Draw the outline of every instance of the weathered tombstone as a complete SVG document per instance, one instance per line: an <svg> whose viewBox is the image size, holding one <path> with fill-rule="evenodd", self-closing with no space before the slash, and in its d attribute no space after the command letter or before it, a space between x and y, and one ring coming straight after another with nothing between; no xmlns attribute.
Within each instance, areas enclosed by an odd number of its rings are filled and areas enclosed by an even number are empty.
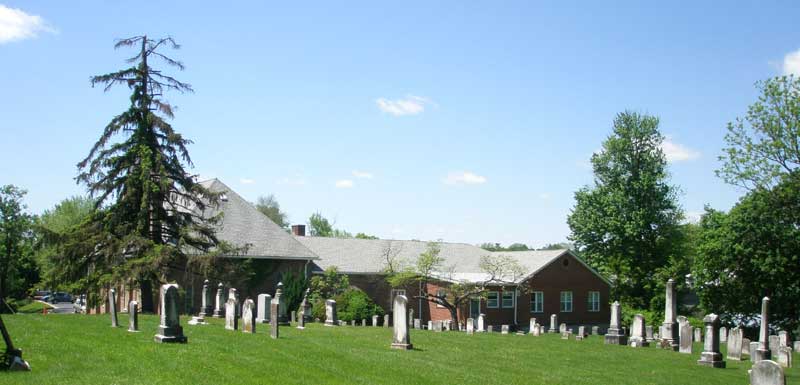
<svg viewBox="0 0 800 385"><path fill-rule="evenodd" d="M410 341L410 334L408 328L408 321L404 318L408 316L407 307L407 297L403 295L396 295L393 302L393 313L394 317L393 340L391 348L396 349L407 350L412 349L412 345Z"/></svg>
<svg viewBox="0 0 800 385"><path fill-rule="evenodd" d="M773 358L773 360L777 361L777 357L779 345L779 339L777 335L770 335L768 338L768 349L770 350L771 354L771 358Z"/></svg>
<svg viewBox="0 0 800 385"><path fill-rule="evenodd" d="M256 333L255 310L255 303L252 299L248 298L243 303L241 312L242 314L242 333Z"/></svg>
<svg viewBox="0 0 800 385"><path fill-rule="evenodd" d="M757 350L759 349L760 345L759 341L754 341L750 343L749 350L750 360L751 364L756 362L757 354Z"/></svg>
<svg viewBox="0 0 800 385"><path fill-rule="evenodd" d="M538 324L534 324L532 329L531 330L531 334L534 336L540 336L541 332L541 328L539 324L537 323Z"/></svg>
<svg viewBox="0 0 800 385"><path fill-rule="evenodd" d="M570 337L571 333L571 329L566 329L566 328L562 331L561 332L561 339L566 339L567 341Z"/></svg>
<svg viewBox="0 0 800 385"><path fill-rule="evenodd" d="M420 330L421 328L421 320L419 318L415 318L413 322L414 324L414 329Z"/></svg>
<svg viewBox="0 0 800 385"><path fill-rule="evenodd" d="M796 341L794 341L793 350L796 351L800 350L800 340Z"/></svg>
<svg viewBox="0 0 800 385"><path fill-rule="evenodd" d="M280 323L279 318L280 306L280 302L276 300L277 298L270 301L270 337L273 339L279 339L279 331ZM276 291L276 298L278 294Z"/></svg>
<svg viewBox="0 0 800 385"><path fill-rule="evenodd" d="M229 295L228 293L229 298L234 298L236 302L235 312L235 316L237 319L241 317L241 309L240 305L241 303L239 294L237 289L233 288L232 288L230 289L229 290Z"/></svg>
<svg viewBox="0 0 800 385"><path fill-rule="evenodd" d="M540 334L542 335L546 334L546 327L544 325L540 325Z"/></svg>
<svg viewBox="0 0 800 385"><path fill-rule="evenodd" d="M328 299L325 303L326 309L326 315L325 326L336 326L338 323L337 311L336 306L336 301L332 299Z"/></svg>
<svg viewBox="0 0 800 385"><path fill-rule="evenodd" d="M699 365L708 366L716 368L725 368L726 364L720 352L719 331L720 321L718 315L712 313L705 316L703 320L705 325L705 336L704 347L698 362Z"/></svg>
<svg viewBox="0 0 800 385"><path fill-rule="evenodd" d="M384 317L383 322L384 320L384 324L383 326L387 328L391 326L391 316L390 314L386 314Z"/></svg>
<svg viewBox="0 0 800 385"><path fill-rule="evenodd" d="M367 319L362 319L361 321L361 325L362 327L366 327L367 325Z"/></svg>
<svg viewBox="0 0 800 385"><path fill-rule="evenodd" d="M726 327L724 326L722 326L719 330L719 337L720 343L727 343L728 332Z"/></svg>
<svg viewBox="0 0 800 385"><path fill-rule="evenodd" d="M566 332L567 330L567 325L565 323L561 323L559 326L559 332L562 333Z"/></svg>
<svg viewBox="0 0 800 385"><path fill-rule="evenodd" d="M585 326L579 326L578 331L578 332L575 336L576 340L582 340L587 337L586 336L585 330Z"/></svg>
<svg viewBox="0 0 800 385"><path fill-rule="evenodd" d="M468 318L466 324L466 332L469 336L470 335L474 334L474 323L472 318Z"/></svg>
<svg viewBox="0 0 800 385"><path fill-rule="evenodd" d="M694 328L694 341L697 342L702 342L702 333L701 328L697 327L698 328Z"/></svg>
<svg viewBox="0 0 800 385"><path fill-rule="evenodd" d="M272 296L268 294L259 294L257 297L257 312L256 323L269 323L271 318L270 311L270 307Z"/></svg>
<svg viewBox="0 0 800 385"><path fill-rule="evenodd" d="M509 334L509 326L510 325L505 324L501 325L501 334Z"/></svg>
<svg viewBox="0 0 800 385"><path fill-rule="evenodd" d="M599 326L592 326L591 330L591 334L594 335L599 335Z"/></svg>
<svg viewBox="0 0 800 385"><path fill-rule="evenodd" d="M644 334L645 332L645 317L641 314L636 314L634 317L631 328L631 335L629 339L629 346L634 347L645 347L649 346L649 342L646 339Z"/></svg>
<svg viewBox="0 0 800 385"><path fill-rule="evenodd" d="M742 359L742 355L743 333L742 329L738 327L735 327L730 330L728 337L726 359L731 360L739 361Z"/></svg>
<svg viewBox="0 0 800 385"><path fill-rule="evenodd" d="M338 325L341 326L346 326L346 322L343 320L338 320Z"/></svg>
<svg viewBox="0 0 800 385"><path fill-rule="evenodd" d="M785 331L779 331L778 334L779 342L779 346L784 347L791 347L787 332Z"/></svg>
<svg viewBox="0 0 800 385"><path fill-rule="evenodd" d="M480 313L478 317L478 321L477 332L484 332L486 331L485 326L485 314L481 313Z"/></svg>
<svg viewBox="0 0 800 385"><path fill-rule="evenodd" d="M128 332L138 332L138 302L134 300L129 302L128 310L129 314L129 325Z"/></svg>
<svg viewBox="0 0 800 385"><path fill-rule="evenodd" d="M660 338L662 341L661 346L670 348L675 351L679 351L679 326L676 320L677 314L677 301L674 288L674 279L669 279L666 284L665 293L665 318L660 330Z"/></svg>
<svg viewBox="0 0 800 385"><path fill-rule="evenodd" d="M413 326L414 316L414 311L413 309L409 309L408 320L408 326L411 327Z"/></svg>
<svg viewBox="0 0 800 385"><path fill-rule="evenodd" d="M434 322L434 328L436 332L440 332L444 331L444 321L440 320Z"/></svg>
<svg viewBox="0 0 800 385"><path fill-rule="evenodd" d="M750 356L750 347L751 341L747 338L742 337L741 350L741 354L743 358L744 360L744 356ZM743 331L742 334L744 334Z"/></svg>
<svg viewBox="0 0 800 385"><path fill-rule="evenodd" d="M119 326L118 319L116 300L116 290L112 288L109 290L108 297L109 306L108 309L111 319L111 327L115 328Z"/></svg>
<svg viewBox="0 0 800 385"><path fill-rule="evenodd" d="M536 324L537 324L536 319L537 318L530 318L529 323L529 328L530 332L533 332L533 330Z"/></svg>
<svg viewBox="0 0 800 385"><path fill-rule="evenodd" d="M791 368L793 366L792 364L793 348L786 346L779 346L778 351L778 356L777 362L783 367Z"/></svg>
<svg viewBox="0 0 800 385"><path fill-rule="evenodd" d="M297 316L297 315L296 311L291 311L290 316L290 323L296 322Z"/></svg>
<svg viewBox="0 0 800 385"><path fill-rule="evenodd" d="M225 302L224 293L224 287L221 281L218 285L218 287L215 299L215 308L212 317L219 318L224 317L225 313L224 306Z"/></svg>
<svg viewBox="0 0 800 385"><path fill-rule="evenodd" d="M213 294L209 286L209 280L205 279L204 282L202 291L200 312L198 315L201 317L212 316L213 312L212 302L213 300Z"/></svg>
<svg viewBox="0 0 800 385"><path fill-rule="evenodd" d="M277 302L279 311L278 316L278 322L283 326L288 326L289 324L288 311L285 297L283 294L283 286L282 282L278 282L276 290L275 295L272 302Z"/></svg>
<svg viewBox="0 0 800 385"><path fill-rule="evenodd" d="M493 325L489 325L487 328L487 332L490 333L494 332L493 331Z"/></svg>
<svg viewBox="0 0 800 385"><path fill-rule="evenodd" d="M372 326L375 327L380 326L378 325L379 321L379 316L377 315L373 315L372 318Z"/></svg>
<svg viewBox="0 0 800 385"><path fill-rule="evenodd" d="M691 354L693 351L693 329L687 318L683 316L678 317L679 329L679 352L682 353Z"/></svg>
<svg viewBox="0 0 800 385"><path fill-rule="evenodd" d="M773 361L765 359L758 362L752 366L749 376L750 378L750 385L786 385L786 380L783 370L779 364Z"/></svg>
<svg viewBox="0 0 800 385"><path fill-rule="evenodd" d="M434 324L432 320L429 320L427 326L427 330L432 331L433 331L433 326Z"/></svg>
<svg viewBox="0 0 800 385"><path fill-rule="evenodd" d="M161 288L160 311L160 324L158 332L154 338L156 342L165 343L186 343L188 339L184 336L182 327L180 325L180 321L178 309L178 292L179 286L176 284L164 284Z"/></svg>
<svg viewBox="0 0 800 385"><path fill-rule="evenodd" d="M10 335L0 315L0 332L6 346L6 350L2 356L5 359L0 360L0 369L12 371L30 371L31 369L29 363L22 359L22 350L14 347Z"/></svg>
<svg viewBox="0 0 800 385"><path fill-rule="evenodd" d="M225 305L225 330L238 330L238 319L236 316L236 309L237 305L235 297L229 297Z"/></svg>
<svg viewBox="0 0 800 385"><path fill-rule="evenodd" d="M297 329L305 329L305 323L307 319L307 313L309 313L311 305L308 300L308 296L310 292L310 289L306 289L303 299L300 305L299 312L298 321L297 319L298 324ZM355 326L355 320L352 320L352 326Z"/></svg>
<svg viewBox="0 0 800 385"><path fill-rule="evenodd" d="M645 340L648 342L652 342L654 339L653 326L651 325L646 325L645 328Z"/></svg>
<svg viewBox="0 0 800 385"><path fill-rule="evenodd" d="M627 345L628 340L624 333L620 333L620 305L618 301L615 301L611 306L611 315L609 327L604 338L605 344L622 345Z"/></svg>
<svg viewBox="0 0 800 385"><path fill-rule="evenodd" d="M761 320L759 334L759 347L756 351L754 356L751 356L751 361L756 362L763 360L768 360L772 357L772 353L768 346L769 342L769 325L768 308L770 299L767 297L762 298Z"/></svg>
<svg viewBox="0 0 800 385"><path fill-rule="evenodd" d="M550 326L549 333L555 333L559 330L556 328L557 322L557 315L552 313L550 321Z"/></svg>

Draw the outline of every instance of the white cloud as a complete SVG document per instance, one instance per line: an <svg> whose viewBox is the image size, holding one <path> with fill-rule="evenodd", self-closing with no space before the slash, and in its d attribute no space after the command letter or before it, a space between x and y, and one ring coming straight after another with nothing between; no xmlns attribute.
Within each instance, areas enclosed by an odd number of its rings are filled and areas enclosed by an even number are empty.
<svg viewBox="0 0 800 385"><path fill-rule="evenodd" d="M37 15L30 15L19 9L10 8L0 4L0 44L37 37L40 32L56 33L56 30L47 24L43 18Z"/></svg>
<svg viewBox="0 0 800 385"><path fill-rule="evenodd" d="M698 158L700 153L685 146L672 141L670 137L666 137L662 143L661 148L665 155L668 162L675 162L691 160Z"/></svg>
<svg viewBox="0 0 800 385"><path fill-rule="evenodd" d="M482 184L487 182L487 178L483 176L478 175L471 172L466 171L464 172L453 172L449 173L447 177L443 179L443 183L451 185L458 184Z"/></svg>
<svg viewBox="0 0 800 385"><path fill-rule="evenodd" d="M241 184L254 184L255 182L255 180L253 179L245 178L241 178L240 181Z"/></svg>
<svg viewBox="0 0 800 385"><path fill-rule="evenodd" d="M342 180L337 180L335 184L336 188L352 188L354 184L352 180L344 179Z"/></svg>
<svg viewBox="0 0 800 385"><path fill-rule="evenodd" d="M412 115L416 115L424 112L426 106L434 104L430 99L418 96L409 95L404 98L392 100L384 98L380 98L376 99L376 104L381 111L397 116Z"/></svg>
<svg viewBox="0 0 800 385"><path fill-rule="evenodd" d="M373 174L372 173L355 170L353 172L352 170L352 175L357 178L367 179L371 179L373 178Z"/></svg>
<svg viewBox="0 0 800 385"><path fill-rule="evenodd" d="M784 57L782 68L784 76L785 75L793 74L800 77L800 49L789 53Z"/></svg>

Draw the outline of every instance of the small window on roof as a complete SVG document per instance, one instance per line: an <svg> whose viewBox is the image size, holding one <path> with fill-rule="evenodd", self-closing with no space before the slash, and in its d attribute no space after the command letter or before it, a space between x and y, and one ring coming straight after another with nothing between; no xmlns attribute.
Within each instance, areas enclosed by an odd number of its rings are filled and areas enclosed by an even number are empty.
<svg viewBox="0 0 800 385"><path fill-rule="evenodd" d="M569 264L569 260L568 258L564 258L562 261L562 265L565 267L567 267Z"/></svg>
<svg viewBox="0 0 800 385"><path fill-rule="evenodd" d="M228 200L228 197L226 193L221 193L219 197L220 201L225 202L229 201Z"/></svg>

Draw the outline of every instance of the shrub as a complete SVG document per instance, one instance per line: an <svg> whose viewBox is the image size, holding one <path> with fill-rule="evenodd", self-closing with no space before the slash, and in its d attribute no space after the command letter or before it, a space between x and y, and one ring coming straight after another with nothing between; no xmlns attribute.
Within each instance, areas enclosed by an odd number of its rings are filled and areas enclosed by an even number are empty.
<svg viewBox="0 0 800 385"><path fill-rule="evenodd" d="M365 292L357 288L349 288L336 297L338 314L338 318L345 321L357 320L370 318L374 315L384 315L383 309L374 303Z"/></svg>

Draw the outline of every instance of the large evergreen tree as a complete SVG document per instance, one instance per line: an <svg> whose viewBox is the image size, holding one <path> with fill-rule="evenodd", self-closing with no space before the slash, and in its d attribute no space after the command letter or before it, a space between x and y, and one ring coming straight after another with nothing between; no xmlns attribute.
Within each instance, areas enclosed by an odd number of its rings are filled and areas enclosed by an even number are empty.
<svg viewBox="0 0 800 385"><path fill-rule="evenodd" d="M193 165L186 146L192 143L173 129L166 119L173 117L173 108L162 97L164 91L193 92L190 85L179 81L151 65L155 60L182 70L184 65L158 51L163 48L180 48L172 38L150 39L146 35L119 40L114 48L135 47L138 53L127 61L134 65L119 71L92 77L92 85L103 85L106 91L116 84L126 86L132 91L129 108L112 119L85 159L78 164L79 172L77 180L85 185L96 200L98 208L103 208L88 225L95 226L94 233L100 231L108 235L92 238L99 242L92 254L98 263L92 264L91 270L95 272L114 266L114 279L134 279L142 288L143 310L152 311L152 281L164 280L168 268L184 257L187 251L207 251L217 244L211 221L202 215L207 205L216 201L216 196L195 181L195 177L185 170Z"/></svg>
<svg viewBox="0 0 800 385"><path fill-rule="evenodd" d="M32 251L33 235L31 229L32 217L25 212L26 207L23 201L26 191L13 185L0 186L0 301L5 301L7 296L21 298L27 294L27 290L38 280L38 270L32 258ZM5 311L6 307L0 302L0 312Z"/></svg>
<svg viewBox="0 0 800 385"><path fill-rule="evenodd" d="M646 308L663 284L653 279L660 268L665 268L676 248L682 212L676 201L677 189L669 184L666 159L660 147L664 139L658 129L659 121L657 117L628 112L616 115L612 135L604 142L601 151L593 155L591 160L595 176L594 186L582 188L575 193L576 204L568 218L571 234L570 239L588 262L612 280L612 295L633 307Z"/></svg>

